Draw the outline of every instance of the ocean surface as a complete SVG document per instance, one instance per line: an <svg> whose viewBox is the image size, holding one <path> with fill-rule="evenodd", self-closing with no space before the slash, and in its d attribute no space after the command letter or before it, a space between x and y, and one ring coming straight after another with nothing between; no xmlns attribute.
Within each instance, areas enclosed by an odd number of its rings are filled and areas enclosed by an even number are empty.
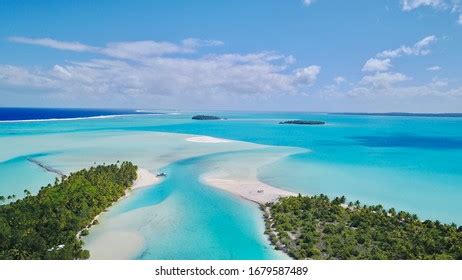
<svg viewBox="0 0 462 280"><path fill-rule="evenodd" d="M204 184L200 179L204 174L221 171L236 179L255 176L262 181L277 187L305 194L326 194L332 197L344 195L351 201L359 200L369 204L378 204L415 213L422 219L437 219L444 222L462 224L462 118L453 116L371 115L265 112L164 112L160 114L145 111L115 112L107 109L105 115L125 115L111 118L85 118L104 115L100 112L78 110L79 114L60 109L60 115L38 115L25 109L0 109L1 120L9 120L0 124L0 194L22 196L25 188L37 193L41 186L53 181L56 175L46 171L30 160L36 160L63 172L69 172L95 164L120 160L131 160L152 172L165 171L169 176L158 185L137 190L129 197L118 203L101 217L101 224L93 228L85 241L90 249L95 248L110 235L123 237L123 232L139 236L139 248L124 257L139 259L275 259L285 257L273 250L264 236L261 215L256 205ZM193 134L237 140L229 143L193 143L185 140ZM279 125L279 121L294 119L321 120L327 123L319 126ZM196 114L209 114L228 118L215 121L195 121L190 118ZM10 120L80 118L73 120L28 121L12 122Z"/></svg>
<svg viewBox="0 0 462 280"><path fill-rule="evenodd" d="M103 117L136 114L147 114L148 112L137 110L115 109L88 109L68 108L64 109L60 108L0 108L0 121L34 120L36 121L53 119L54 120L71 119L95 117Z"/></svg>

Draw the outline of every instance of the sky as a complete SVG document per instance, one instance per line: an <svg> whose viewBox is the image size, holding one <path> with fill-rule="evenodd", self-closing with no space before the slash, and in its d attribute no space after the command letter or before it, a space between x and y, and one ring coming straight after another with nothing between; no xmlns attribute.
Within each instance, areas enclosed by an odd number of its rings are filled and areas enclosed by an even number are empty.
<svg viewBox="0 0 462 280"><path fill-rule="evenodd" d="M374 112L462 112L462 0L289 0L179 1L126 0L73 1L65 0L29 1L0 0L0 107L72 107L199 110L228 110Z"/></svg>

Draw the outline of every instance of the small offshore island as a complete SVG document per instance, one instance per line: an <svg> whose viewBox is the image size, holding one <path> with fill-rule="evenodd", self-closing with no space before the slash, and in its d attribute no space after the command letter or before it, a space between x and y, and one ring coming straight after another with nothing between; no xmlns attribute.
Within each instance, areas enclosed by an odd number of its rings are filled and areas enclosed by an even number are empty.
<svg viewBox="0 0 462 280"><path fill-rule="evenodd" d="M54 184L49 184L41 188L37 195L31 195L29 191L24 190L25 198L0 206L0 259L8 260L31 259L86 259L90 258L90 252L82 248L83 242L80 237L86 235L90 226L98 223L97 216L126 194L137 178L137 166L128 161L120 164L102 165L81 170L55 180Z"/></svg>
<svg viewBox="0 0 462 280"><path fill-rule="evenodd" d="M345 260L349 259L382 260L427 259L462 259L462 226L458 227L454 224L449 225L430 220L420 221L417 216L403 211L398 212L393 208L386 210L380 205L374 206L361 205L359 201L346 205L344 196L330 200L327 196L322 195L312 197L299 195L281 198L277 202L261 205L264 215L266 230L270 240L277 250L281 250L294 259L336 259Z"/></svg>
<svg viewBox="0 0 462 280"><path fill-rule="evenodd" d="M326 123L322 121L310 120L290 120L288 121L282 121L278 123L281 124L289 124L306 125L323 125Z"/></svg>
<svg viewBox="0 0 462 280"><path fill-rule="evenodd" d="M194 120L221 120L225 118L217 117L219 116L207 115L196 115L191 118Z"/></svg>

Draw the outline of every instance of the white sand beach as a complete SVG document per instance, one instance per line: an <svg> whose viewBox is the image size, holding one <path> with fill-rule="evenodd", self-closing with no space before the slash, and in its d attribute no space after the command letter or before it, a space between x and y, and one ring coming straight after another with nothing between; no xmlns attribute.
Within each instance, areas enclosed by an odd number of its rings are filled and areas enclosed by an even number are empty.
<svg viewBox="0 0 462 280"><path fill-rule="evenodd" d="M222 143L233 142L230 140L224 139L207 136L197 136L193 137L190 137L186 139L186 141L200 143Z"/></svg>
<svg viewBox="0 0 462 280"><path fill-rule="evenodd" d="M268 202L275 202L279 197L295 196L299 194L277 188L261 182L257 180L246 180L228 179L214 178L210 176L203 176L201 179L208 185L221 189L247 200L255 202L259 204L264 204Z"/></svg>
<svg viewBox="0 0 462 280"><path fill-rule="evenodd" d="M138 168L137 173L137 178L133 185L132 189L136 189L145 187L150 186L156 184L160 182L160 178L153 174L147 170L142 168Z"/></svg>
<svg viewBox="0 0 462 280"><path fill-rule="evenodd" d="M145 241L142 235L135 231L112 230L105 232L97 237L91 244L91 260L123 260L132 259L135 257L143 250ZM113 244L117 244L117 246L113 246ZM123 240L126 242L119 242Z"/></svg>
<svg viewBox="0 0 462 280"><path fill-rule="evenodd" d="M151 186L160 182L160 178L156 177L155 175L151 173L147 170L142 168L138 168L137 173L137 178L134 183L131 189L126 190L125 195L117 200L119 201L131 195L132 193L130 190ZM102 212L93 218L91 222L84 228L85 229L89 230L92 226L95 220L98 220L104 212ZM112 234L109 238L119 238L121 234L117 235ZM82 229L77 233L77 237L81 238L81 232L84 230ZM120 250L127 254L131 254L130 250ZM116 254L117 257L121 254ZM132 233L132 235L134 234L136 233ZM100 252L101 250L97 251Z"/></svg>
<svg viewBox="0 0 462 280"><path fill-rule="evenodd" d="M218 188L247 200L260 204L264 204L268 202L273 202L282 197L293 196L299 194L272 186L259 180L258 173L259 169L280 159L293 154L310 152L306 149L287 147L272 147L274 148L256 149L247 151L239 156L239 160L235 158L235 155L223 156L218 160L209 163L209 172L202 174L200 178L203 183L212 187Z"/></svg>

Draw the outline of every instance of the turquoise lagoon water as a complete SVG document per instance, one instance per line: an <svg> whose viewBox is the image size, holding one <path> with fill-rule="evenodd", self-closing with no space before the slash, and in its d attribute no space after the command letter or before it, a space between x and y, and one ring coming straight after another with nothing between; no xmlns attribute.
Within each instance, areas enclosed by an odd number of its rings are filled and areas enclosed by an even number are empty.
<svg viewBox="0 0 462 280"><path fill-rule="evenodd" d="M0 163L0 174L1 182L0 195L4 195L6 197L13 194L19 197L23 196L23 191L26 189L32 192L38 192L41 186L46 185L54 180L55 176L27 160L29 158L39 158L39 155L26 155L9 159ZM18 176L19 171L26 176Z"/></svg>
<svg viewBox="0 0 462 280"><path fill-rule="evenodd" d="M264 227L260 211L253 203L231 196L224 192L201 184L197 177L207 167L209 158L221 155L208 155L182 160L174 163L161 170L172 175L156 187L137 190L135 195L130 197L115 207L113 213L108 213L106 220L110 226L112 217L117 217L124 214L137 213L137 209L148 207L142 215L150 217L141 223L136 223L133 229L140 233L145 241L145 248L137 254L136 258L142 259L271 259L285 257L274 250L263 236Z"/></svg>
<svg viewBox="0 0 462 280"><path fill-rule="evenodd" d="M143 249L131 257L145 259L269 259L283 257L271 249L264 237L260 213L255 205L204 185L199 179L204 173L224 168L238 176L253 167L260 180L285 189L308 194L324 193L330 196L345 195L351 201L358 199L366 203L376 203L417 213L423 220L428 218L462 224L462 122L461 118L333 115L328 114L209 112L229 119L222 121L194 121L189 118L196 112L184 112L176 115L136 116L68 121L0 123L0 193L21 195L25 185L34 191L54 177L27 161L28 157L39 155L38 159L67 172L103 160L130 159L152 171L165 170L170 175L160 185L135 191L133 195L119 203L105 214L100 225L93 230L88 239L89 245L105 230L112 227L129 227L140 234L144 241ZM242 141L251 143L217 144L189 143L175 133L206 135ZM288 119L311 119L327 121L325 126L278 125L279 121ZM121 216L133 221L122 226L116 223ZM268 162L258 160L272 154L279 160ZM162 132L164 136L149 136L149 132ZM280 149L293 149L285 157Z"/></svg>

